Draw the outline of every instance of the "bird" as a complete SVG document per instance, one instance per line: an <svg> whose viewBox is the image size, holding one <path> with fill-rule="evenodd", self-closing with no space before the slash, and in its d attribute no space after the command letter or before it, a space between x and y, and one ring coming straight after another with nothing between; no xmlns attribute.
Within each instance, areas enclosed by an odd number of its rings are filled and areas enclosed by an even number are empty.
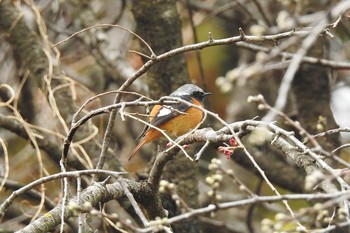
<svg viewBox="0 0 350 233"><path fill-rule="evenodd" d="M164 131L170 138L175 138L185 134L196 127L202 121L203 115L203 111L198 108L189 105L185 103L181 103L173 105L155 105L150 112L149 121L150 124ZM185 84L177 89L168 96L172 97L176 97L198 106L202 106L205 97L211 94L210 92L205 92L199 87L193 84ZM128 160L130 161L138 152L144 144L149 143L164 136L160 131L152 127L146 126L142 133L137 139L142 138L142 139L129 156Z"/></svg>

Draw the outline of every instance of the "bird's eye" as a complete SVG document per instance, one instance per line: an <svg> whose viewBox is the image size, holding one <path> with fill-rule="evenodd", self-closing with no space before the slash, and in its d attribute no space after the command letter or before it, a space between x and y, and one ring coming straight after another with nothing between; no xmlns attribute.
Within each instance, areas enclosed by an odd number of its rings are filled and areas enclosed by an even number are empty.
<svg viewBox="0 0 350 233"><path fill-rule="evenodd" d="M193 93L194 97L202 97L202 93L198 91L196 91Z"/></svg>

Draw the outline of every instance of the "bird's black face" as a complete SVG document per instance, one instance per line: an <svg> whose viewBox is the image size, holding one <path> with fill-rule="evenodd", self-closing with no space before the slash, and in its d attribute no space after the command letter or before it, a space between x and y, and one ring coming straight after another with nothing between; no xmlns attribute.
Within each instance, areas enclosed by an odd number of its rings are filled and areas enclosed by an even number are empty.
<svg viewBox="0 0 350 233"><path fill-rule="evenodd" d="M212 94L208 92L198 91L194 91L192 94L193 97L199 101L202 102L206 96L210 95Z"/></svg>

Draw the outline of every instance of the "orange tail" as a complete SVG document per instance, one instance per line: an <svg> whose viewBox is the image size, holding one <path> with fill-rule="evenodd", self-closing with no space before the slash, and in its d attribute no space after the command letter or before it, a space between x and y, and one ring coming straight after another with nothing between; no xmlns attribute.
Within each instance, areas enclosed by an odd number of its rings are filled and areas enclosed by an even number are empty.
<svg viewBox="0 0 350 233"><path fill-rule="evenodd" d="M146 133L143 139L136 147L130 155L128 159L129 162L137 153L144 144L151 142L161 137L162 135L159 131L151 129L151 130Z"/></svg>
<svg viewBox="0 0 350 233"><path fill-rule="evenodd" d="M136 147L130 155L128 159L129 162L137 153L141 148L143 145L147 143L147 140L143 139Z"/></svg>

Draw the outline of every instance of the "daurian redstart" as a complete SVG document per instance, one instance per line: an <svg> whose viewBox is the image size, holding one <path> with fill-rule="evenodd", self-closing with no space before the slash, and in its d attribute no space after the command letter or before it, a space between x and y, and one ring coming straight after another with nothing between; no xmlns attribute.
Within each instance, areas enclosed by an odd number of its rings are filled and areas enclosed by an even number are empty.
<svg viewBox="0 0 350 233"><path fill-rule="evenodd" d="M173 138L175 138L184 134L195 128L201 121L203 117L203 113L199 108L192 107L185 103L181 103L169 106L165 105L155 105L151 111L149 119L150 124L160 129L165 131L166 134ZM197 86L192 84L185 84L170 94L170 97L177 97L195 105L202 106L203 101L205 97L212 93L205 92ZM138 138L144 137L141 141L133 151L129 157L128 161L133 158L144 144L151 142L163 136L161 132L156 129L146 126L143 132Z"/></svg>

